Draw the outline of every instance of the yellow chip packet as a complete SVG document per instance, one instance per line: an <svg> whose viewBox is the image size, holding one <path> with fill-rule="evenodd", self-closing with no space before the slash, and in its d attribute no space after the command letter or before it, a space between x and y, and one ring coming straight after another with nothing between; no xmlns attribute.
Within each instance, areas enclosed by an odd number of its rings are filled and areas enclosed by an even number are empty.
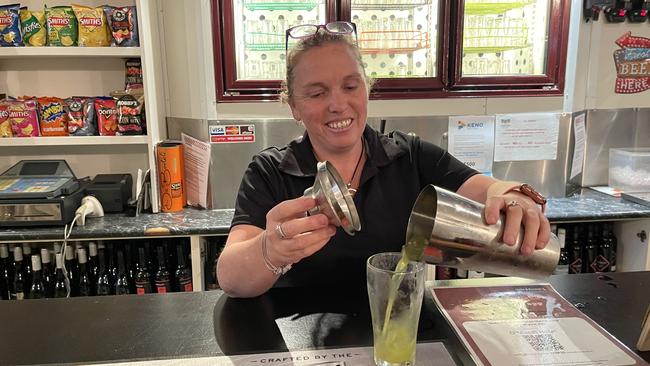
<svg viewBox="0 0 650 366"><path fill-rule="evenodd" d="M97 47L110 46L110 35L105 15L102 7L94 8L73 4L72 8L78 21L78 45L88 47Z"/></svg>

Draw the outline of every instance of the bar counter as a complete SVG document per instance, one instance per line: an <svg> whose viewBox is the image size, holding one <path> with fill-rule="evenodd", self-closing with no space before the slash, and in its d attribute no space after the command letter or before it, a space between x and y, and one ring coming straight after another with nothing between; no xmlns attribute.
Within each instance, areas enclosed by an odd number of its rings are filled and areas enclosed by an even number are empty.
<svg viewBox="0 0 650 366"><path fill-rule="evenodd" d="M365 288L315 288L276 288L259 297L250 299L233 299L218 291L183 293L33 300L0 302L0 364L54 364L104 362L261 353L303 349L323 349L372 345L371 321ZM629 272L623 273L564 275L553 276L548 280L563 296L632 350L638 338L644 313L650 301L650 272ZM418 342L441 341L459 366L474 364L434 305L429 289L433 283L428 283L418 331ZM470 280L485 284L500 284L525 280L506 278ZM649 362L650 352L635 352ZM459 282L447 281L445 285L453 286Z"/></svg>

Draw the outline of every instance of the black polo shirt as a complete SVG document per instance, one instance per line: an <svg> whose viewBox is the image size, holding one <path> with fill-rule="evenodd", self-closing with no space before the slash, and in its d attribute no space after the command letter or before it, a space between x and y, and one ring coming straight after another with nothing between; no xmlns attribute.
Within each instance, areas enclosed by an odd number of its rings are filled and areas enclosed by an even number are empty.
<svg viewBox="0 0 650 366"><path fill-rule="evenodd" d="M367 125L363 134L366 145L367 157L354 201L361 221L361 231L350 237L340 227L333 238L317 253L294 264L292 269L277 282L276 286L288 285L293 286L324 284L365 283L365 261L371 255L378 252L399 251L404 243L409 215L419 193L426 185L431 184L453 191L457 190L466 180L477 172L459 161L446 151L417 137L396 131L387 136L381 134ZM280 202L302 196L304 191L314 184L317 162L306 132L303 137L296 139L283 148L271 147L254 156L245 173L237 196L235 213L231 226L247 224L265 228L267 212Z"/></svg>

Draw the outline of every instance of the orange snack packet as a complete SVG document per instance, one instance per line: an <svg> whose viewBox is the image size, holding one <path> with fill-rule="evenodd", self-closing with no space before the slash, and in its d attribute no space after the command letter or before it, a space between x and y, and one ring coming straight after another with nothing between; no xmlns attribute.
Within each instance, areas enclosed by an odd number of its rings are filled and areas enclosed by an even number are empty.
<svg viewBox="0 0 650 366"><path fill-rule="evenodd" d="M39 107L38 106L40 121L41 136L68 136L68 116L64 109L64 102L61 98L51 97L39 97L37 99Z"/></svg>

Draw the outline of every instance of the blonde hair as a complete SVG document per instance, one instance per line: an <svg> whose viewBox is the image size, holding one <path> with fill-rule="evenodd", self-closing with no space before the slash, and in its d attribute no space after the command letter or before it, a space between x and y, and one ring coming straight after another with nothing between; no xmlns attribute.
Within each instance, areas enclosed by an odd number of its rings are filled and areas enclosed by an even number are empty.
<svg viewBox="0 0 650 366"><path fill-rule="evenodd" d="M356 44L351 41L349 36L332 34L319 29L317 33L310 37L301 40L289 50L286 59L286 77L281 86L280 101L283 103L287 103L293 95L292 90L293 82L295 78L294 70L301 56L309 50L313 48L320 47L332 43L338 43L345 44L352 52L362 72L368 93L369 94L375 80L368 76L366 73L360 50Z"/></svg>

